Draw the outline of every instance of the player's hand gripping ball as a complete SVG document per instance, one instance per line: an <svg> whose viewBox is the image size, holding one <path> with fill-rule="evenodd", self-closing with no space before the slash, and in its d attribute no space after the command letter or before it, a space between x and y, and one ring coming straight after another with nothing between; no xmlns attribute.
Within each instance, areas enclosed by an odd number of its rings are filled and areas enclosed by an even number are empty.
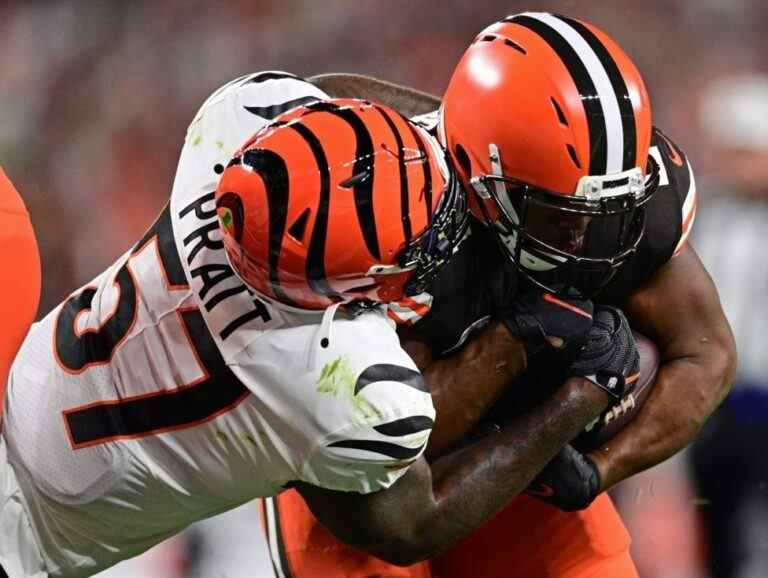
<svg viewBox="0 0 768 578"><path fill-rule="evenodd" d="M635 341L639 355L639 375L632 391L604 410L598 418L587 426L584 432L577 437L571 444L581 452L587 452L602 446L612 438L634 419L652 391L660 364L660 356L657 346L649 339L633 330Z"/></svg>
<svg viewBox="0 0 768 578"><path fill-rule="evenodd" d="M660 364L660 355L654 343L637 332L632 331L639 356L639 375L629 393L612 404L570 444L563 447L531 483L526 492L564 511L580 510L589 506L602 489L602 481L597 467L587 454L590 451L604 446L609 448L611 439L633 420L648 397L654 385Z"/></svg>

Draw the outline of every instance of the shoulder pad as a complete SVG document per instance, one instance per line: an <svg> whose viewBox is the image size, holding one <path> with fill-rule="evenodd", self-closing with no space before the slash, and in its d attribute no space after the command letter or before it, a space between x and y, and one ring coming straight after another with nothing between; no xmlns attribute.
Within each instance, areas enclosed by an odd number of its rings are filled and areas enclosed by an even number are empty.
<svg viewBox="0 0 768 578"><path fill-rule="evenodd" d="M668 206L668 211L675 211L678 218L665 220L666 223L679 221L680 231L672 254L677 254L684 247L692 228L697 206L697 195L694 175L689 160L678 146L658 128L654 126L649 153L659 165L660 175L659 189L656 194L657 198L654 204L661 203ZM653 227L654 223L649 223L649 227Z"/></svg>
<svg viewBox="0 0 768 578"><path fill-rule="evenodd" d="M686 156L664 133L654 126L649 154L659 166L659 187L646 206L646 228L636 253L622 268L599 296L598 301L604 303L622 304L630 293L651 277L655 272L675 255L684 249L695 217L697 202L696 188L693 172Z"/></svg>

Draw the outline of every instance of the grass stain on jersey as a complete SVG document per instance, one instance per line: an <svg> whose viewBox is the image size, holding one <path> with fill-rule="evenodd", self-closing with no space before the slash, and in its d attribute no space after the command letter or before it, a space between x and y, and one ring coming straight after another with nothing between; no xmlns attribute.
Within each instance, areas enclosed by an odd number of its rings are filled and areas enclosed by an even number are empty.
<svg viewBox="0 0 768 578"><path fill-rule="evenodd" d="M363 397L354 393L356 381L356 375L349 361L343 356L339 356L334 360L325 364L316 382L316 391L321 394L328 395L338 398L345 398L349 400L355 411L355 415L366 420L377 417L379 412Z"/></svg>

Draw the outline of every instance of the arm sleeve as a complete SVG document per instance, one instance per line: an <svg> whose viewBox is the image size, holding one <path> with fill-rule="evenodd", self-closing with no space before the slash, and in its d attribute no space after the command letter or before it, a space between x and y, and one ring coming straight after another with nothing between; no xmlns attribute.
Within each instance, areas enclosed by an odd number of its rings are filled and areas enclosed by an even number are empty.
<svg viewBox="0 0 768 578"><path fill-rule="evenodd" d="M334 351L326 353L315 379L317 393L341 405L337 427L326 427L326 433L319 437L302 469L302 481L332 490L368 493L387 488L398 479L423 452L434 423L435 411L424 379L411 359L401 347L395 329L381 314L372 312L351 320L341 320L333 330L331 345Z"/></svg>
<svg viewBox="0 0 768 578"><path fill-rule="evenodd" d="M303 470L303 478L307 483L333 490L350 492L369 493L388 488L407 471L408 467L423 454L433 423L433 416L427 415L428 411L416 410L400 415L381 416L381 421L363 426L351 425L330 434L312 452Z"/></svg>
<svg viewBox="0 0 768 578"><path fill-rule="evenodd" d="M239 378L255 395L257 428L265 434L264 445L270 448L273 463L286 464L286 481L297 480L331 490L367 493L386 488L396 481L424 451L435 417L435 410L423 376L401 346L393 323L388 321L384 312L377 309L351 318L339 312L330 324L303 313L305 320L298 320L286 313L286 325L252 342L239 358L235 372Z"/></svg>

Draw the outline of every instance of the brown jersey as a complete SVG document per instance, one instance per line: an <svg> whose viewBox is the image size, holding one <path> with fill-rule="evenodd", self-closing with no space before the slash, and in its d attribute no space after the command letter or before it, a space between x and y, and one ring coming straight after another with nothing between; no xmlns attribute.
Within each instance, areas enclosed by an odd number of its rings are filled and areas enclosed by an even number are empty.
<svg viewBox="0 0 768 578"><path fill-rule="evenodd" d="M471 234L451 261L434 281L429 291L434 297L432 309L414 328L417 335L431 346L434 354L448 354L464 343L473 331L482 327L500 310L514 300L519 283L516 267L503 256L492 234L482 225L475 223ZM647 206L646 229L636 252L611 281L593 300L597 302L621 305L633 291L647 280L678 251L684 247L691 229L696 209L696 193L694 176L687 158L677 146L657 128L653 129L650 152L660 167L660 185Z"/></svg>

